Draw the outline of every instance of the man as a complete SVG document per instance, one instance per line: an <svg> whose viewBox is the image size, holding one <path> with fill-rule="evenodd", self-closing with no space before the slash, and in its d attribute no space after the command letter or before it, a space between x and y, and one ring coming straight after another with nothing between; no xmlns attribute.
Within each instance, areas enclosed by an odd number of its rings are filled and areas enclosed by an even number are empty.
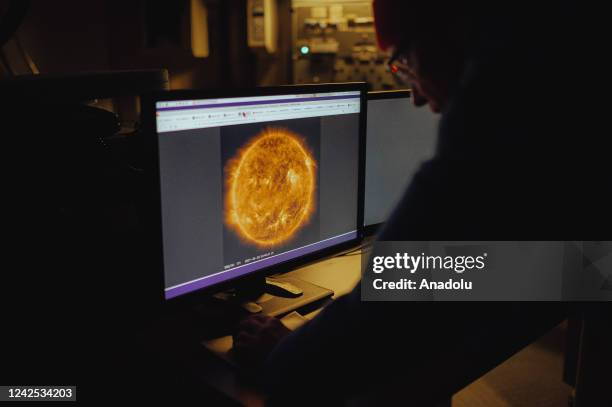
<svg viewBox="0 0 612 407"><path fill-rule="evenodd" d="M381 240L594 240L608 233L610 199L601 187L610 173L605 155L605 139L587 127L589 120L584 104L572 103L565 85L574 80L587 78L580 32L567 27L575 27L578 15L571 2L557 2L553 7L497 2L488 9L476 9L474 4L463 1L428 2L375 0L374 7L379 44L393 52L393 70L412 87L416 105L428 104L433 111L442 114L436 155L420 169L380 236ZM311 403L342 400L355 395L389 393L422 406L445 399L503 361L563 320L569 312L563 304L503 303L385 303L361 302L359 285L351 294L338 299L307 325L290 334L278 320L261 316L244 320L234 337L236 354L252 364L261 363L266 386L274 401Z"/></svg>

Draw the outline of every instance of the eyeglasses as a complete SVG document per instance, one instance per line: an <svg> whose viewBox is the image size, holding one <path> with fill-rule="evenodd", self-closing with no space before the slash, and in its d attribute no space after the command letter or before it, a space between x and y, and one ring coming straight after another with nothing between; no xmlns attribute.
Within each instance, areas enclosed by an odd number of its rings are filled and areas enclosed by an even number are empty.
<svg viewBox="0 0 612 407"><path fill-rule="evenodd" d="M414 82L415 82L417 77L414 69L410 67L408 59L402 51L396 49L393 53L388 63L388 68L391 73L399 80L405 85L409 85Z"/></svg>

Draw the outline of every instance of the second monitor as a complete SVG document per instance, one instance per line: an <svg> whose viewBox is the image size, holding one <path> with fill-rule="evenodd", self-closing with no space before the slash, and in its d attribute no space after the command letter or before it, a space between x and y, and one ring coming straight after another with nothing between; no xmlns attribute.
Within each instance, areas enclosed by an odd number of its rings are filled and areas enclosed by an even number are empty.
<svg viewBox="0 0 612 407"><path fill-rule="evenodd" d="M373 233L388 217L422 163L434 155L438 122L438 118L428 109L413 107L410 90L395 91L369 92L368 98L366 166L364 221L367 232Z"/></svg>

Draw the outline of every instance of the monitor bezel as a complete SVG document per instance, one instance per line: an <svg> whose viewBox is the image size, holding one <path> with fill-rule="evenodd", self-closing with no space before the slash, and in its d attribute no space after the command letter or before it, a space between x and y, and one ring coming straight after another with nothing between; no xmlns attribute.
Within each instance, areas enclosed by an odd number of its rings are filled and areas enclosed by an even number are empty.
<svg viewBox="0 0 612 407"><path fill-rule="evenodd" d="M248 284L249 280L255 281L269 275L284 273L334 255L359 245L364 238L365 158L367 119L367 84L363 82L304 85L290 85L236 89L176 90L152 92L141 96L142 129L146 147L146 151L150 197L150 204L147 216L149 225L149 234L154 243L152 248L155 265L160 269L154 271L159 278L159 301L164 304L191 303L211 294L224 291L239 284ZM358 171L358 184L356 234L354 239L293 259L269 266L243 276L236 277L168 299L165 298L165 281L162 232L161 185L156 124L156 102L200 99L267 96L335 92L344 92L347 91L360 91Z"/></svg>
<svg viewBox="0 0 612 407"><path fill-rule="evenodd" d="M385 100L406 98L410 99L412 97L412 93L410 89L401 89L399 90L394 90L372 91L368 92L367 97L367 102L378 100ZM371 237L376 235L381 229L384 226L385 222L381 222L368 225L365 225L365 189L364 191L364 199L363 203L364 209L364 237ZM365 166L365 170L367 173L367 155L366 153ZM365 187L365 180L364 182L364 189ZM364 179L365 177L365 171L364 173Z"/></svg>

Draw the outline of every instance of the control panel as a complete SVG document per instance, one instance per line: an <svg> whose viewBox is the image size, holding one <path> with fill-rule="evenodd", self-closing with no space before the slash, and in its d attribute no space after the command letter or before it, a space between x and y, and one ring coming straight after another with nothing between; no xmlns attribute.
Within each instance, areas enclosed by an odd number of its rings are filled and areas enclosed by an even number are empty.
<svg viewBox="0 0 612 407"><path fill-rule="evenodd" d="M366 81L372 90L396 89L395 81L386 64L389 56L377 48L371 1L305 1L293 0L292 5L293 80L295 84L312 83Z"/></svg>

